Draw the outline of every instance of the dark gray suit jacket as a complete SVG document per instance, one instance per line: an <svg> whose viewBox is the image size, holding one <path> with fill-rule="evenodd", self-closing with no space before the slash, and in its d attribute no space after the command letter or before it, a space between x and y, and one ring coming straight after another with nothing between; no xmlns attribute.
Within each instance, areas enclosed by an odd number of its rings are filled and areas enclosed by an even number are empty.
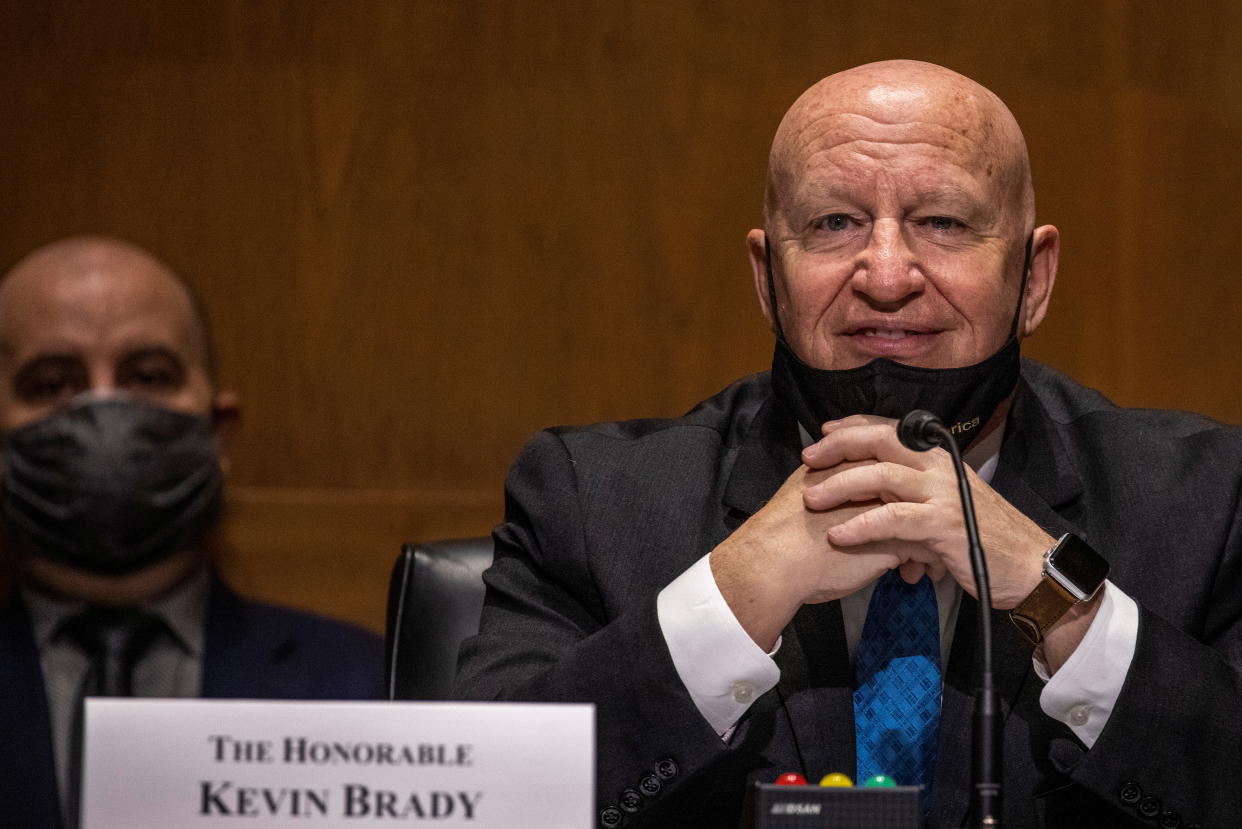
<svg viewBox="0 0 1242 829"><path fill-rule="evenodd" d="M764 373L740 381L679 419L638 421L545 431L531 440L511 471L480 633L463 646L457 692L464 698L593 702L597 707L599 809L617 805L624 789L643 791L638 810L625 816L625 826L736 826L747 782L799 769L810 779L854 768L853 682L838 602L803 607L783 636L778 688L758 699L726 746L701 717L676 674L656 620L656 593L759 509L798 463L800 442L793 419L772 396ZM1111 560L1111 580L1140 604L1140 631L1131 671L1107 727L1089 752L1065 726L1041 712L1029 647L1002 612L994 612L997 675L1004 711L1006 827L1154 825L1139 812L1178 813L1183 824L1242 826L1242 789L1231 778L1242 766L1242 590L1242 430L1188 414L1122 409L1047 367L1027 361L992 486L1055 537L1073 529ZM964 595L945 683L941 739L930 827L962 826L968 807L976 602ZM654 774L660 790L649 795L640 782Z"/></svg>

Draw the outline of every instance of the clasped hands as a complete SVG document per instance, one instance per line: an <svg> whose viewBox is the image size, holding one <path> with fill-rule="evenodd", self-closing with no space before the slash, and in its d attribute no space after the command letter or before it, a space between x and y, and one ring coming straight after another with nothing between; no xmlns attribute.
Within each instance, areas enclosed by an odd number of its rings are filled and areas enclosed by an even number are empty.
<svg viewBox="0 0 1242 829"><path fill-rule="evenodd" d="M937 581L947 573L969 593L975 593L962 510L951 458L942 448L920 453L903 447L896 436L895 421L865 414L825 423L822 437L802 451L803 464L783 484L770 501L711 553L711 565L718 587L743 627L760 646L769 650L800 605L833 600L854 592L895 567L911 584L927 574ZM968 469L995 608L1012 608L1032 591L1042 575L1042 555L1055 541Z"/></svg>

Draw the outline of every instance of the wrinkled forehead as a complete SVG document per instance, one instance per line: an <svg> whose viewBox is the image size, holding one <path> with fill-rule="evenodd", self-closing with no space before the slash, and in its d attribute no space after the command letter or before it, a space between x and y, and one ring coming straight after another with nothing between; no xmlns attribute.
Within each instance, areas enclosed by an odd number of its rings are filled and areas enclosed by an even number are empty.
<svg viewBox="0 0 1242 829"><path fill-rule="evenodd" d="M997 181L1004 178L1001 162L985 142L974 141L955 125L926 120L892 123L880 122L858 113L834 112L807 124L779 166L785 178L784 193L793 198L835 188L855 189L883 179L913 195L917 192L957 190L979 199L1001 198L1001 192L992 192Z"/></svg>
<svg viewBox="0 0 1242 829"><path fill-rule="evenodd" d="M802 95L785 116L774 139L769 166L768 213L815 189L857 186L860 178L885 174L908 186L968 190L977 198L998 202L996 208L1020 208L1028 201L1029 175L1024 140L1010 112L990 91L958 75L947 81L938 75L933 82L882 80L846 74L825 79Z"/></svg>
<svg viewBox="0 0 1242 829"><path fill-rule="evenodd" d="M849 113L885 124L933 123L948 126L959 133L963 139L978 144L998 144L1002 132L1011 131L1020 138L1020 133L1010 111L994 93L969 78L942 67L911 61L891 61L857 67L822 79L799 96L782 119L773 144L774 152L787 143L796 143L795 137L812 124L836 113Z"/></svg>
<svg viewBox="0 0 1242 829"><path fill-rule="evenodd" d="M926 88L879 85L848 96L839 95L809 102L806 106L792 109L783 121L774 143L774 151L794 155L851 139L871 138L898 143L926 142L964 156L998 155L1002 152L1001 125L976 96L961 94L952 96L936 95Z"/></svg>

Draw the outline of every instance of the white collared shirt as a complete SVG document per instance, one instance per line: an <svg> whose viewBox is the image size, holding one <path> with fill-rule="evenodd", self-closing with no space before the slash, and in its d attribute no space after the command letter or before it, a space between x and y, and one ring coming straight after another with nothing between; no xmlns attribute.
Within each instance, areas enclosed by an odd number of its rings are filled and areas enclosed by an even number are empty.
<svg viewBox="0 0 1242 829"><path fill-rule="evenodd" d="M657 599L658 620L676 670L699 711L725 741L755 699L778 684L780 673L772 657L780 646L779 640L771 653L765 653L742 628L718 589L706 554L661 591ZM1088 749L1092 746L1108 721L1128 672L1137 645L1138 613L1136 602L1107 580L1097 614L1077 649L1051 678L1045 665L1033 657L1035 671L1046 683L1040 699L1044 712L1066 724ZM935 585L940 619L942 665L947 665L962 592L960 586L947 574ZM851 662L861 635L874 582L840 600ZM984 482L990 483L997 466L1004 429L997 429L968 451L964 459Z"/></svg>

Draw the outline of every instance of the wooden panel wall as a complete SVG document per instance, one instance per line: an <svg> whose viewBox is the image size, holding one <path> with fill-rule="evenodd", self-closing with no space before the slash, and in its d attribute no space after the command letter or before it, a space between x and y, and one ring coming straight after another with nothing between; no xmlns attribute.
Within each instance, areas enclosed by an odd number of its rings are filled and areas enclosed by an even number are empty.
<svg viewBox="0 0 1242 829"><path fill-rule="evenodd" d="M248 415L233 457L225 569L247 591L381 627L386 573L400 540L486 532L500 517L502 475L527 434L547 424L678 413L739 375L765 368L771 344L751 291L742 237L759 219L766 146L783 111L803 88L827 73L875 58L906 56L938 61L976 78L1005 97L1028 132L1042 219L1061 226L1066 245L1053 314L1027 350L1130 404L1192 408L1240 422L1238 326L1242 164L1242 6L1229 2L967 2L856 4L714 0L660 2L365 0L214 0L210 2L11 0L0 8L0 262L67 233L114 233L154 249L198 285L215 320L224 384L243 393Z"/></svg>

